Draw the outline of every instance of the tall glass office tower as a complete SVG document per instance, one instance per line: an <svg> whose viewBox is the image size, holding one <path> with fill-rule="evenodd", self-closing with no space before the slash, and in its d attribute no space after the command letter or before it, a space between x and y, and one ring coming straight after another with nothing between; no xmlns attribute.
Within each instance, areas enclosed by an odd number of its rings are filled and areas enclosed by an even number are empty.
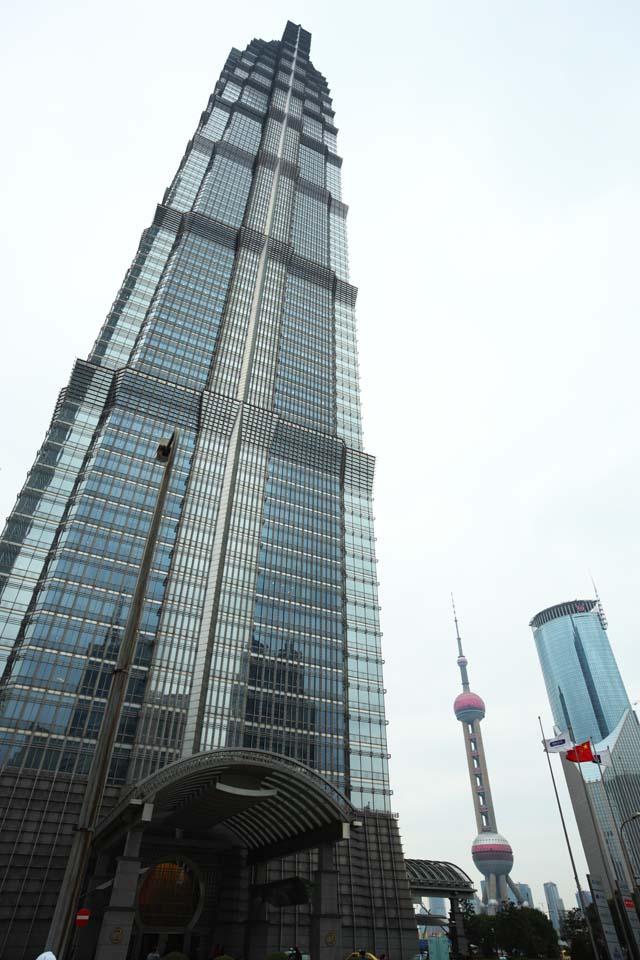
<svg viewBox="0 0 640 960"><path fill-rule="evenodd" d="M607 625L599 600L576 600L557 605L540 612L530 621L555 723L565 733L571 725L577 743L591 738L598 742L607 736L617 725L630 704L606 631Z"/></svg>
<svg viewBox="0 0 640 960"><path fill-rule="evenodd" d="M640 829L636 822L626 822L640 806L640 726L632 708L607 635L607 623L600 600L596 599L566 601L542 611L530 621L556 729L563 732L571 730L577 744L591 740L598 750L610 750L613 765L601 768L594 763L574 764L563 760L563 766L573 807L590 871L612 893L616 882L631 886L634 874L640 869Z"/></svg>
<svg viewBox="0 0 640 960"><path fill-rule="evenodd" d="M357 807L388 814L390 800L371 500L374 463L362 446L354 307L357 290L349 283L346 225L334 114L326 80L309 61L310 34L289 22L281 42L252 41L243 52L233 48L163 202L158 206L88 359L77 361L2 537L0 755L6 783L12 770L78 778L87 773L101 723L106 697L163 469L152 457L159 440L179 430L179 445L142 614L136 656L111 767L110 785L134 784L173 761L217 748L258 748L296 760L318 772ZM17 837L29 814L28 804L10 823Z"/></svg>

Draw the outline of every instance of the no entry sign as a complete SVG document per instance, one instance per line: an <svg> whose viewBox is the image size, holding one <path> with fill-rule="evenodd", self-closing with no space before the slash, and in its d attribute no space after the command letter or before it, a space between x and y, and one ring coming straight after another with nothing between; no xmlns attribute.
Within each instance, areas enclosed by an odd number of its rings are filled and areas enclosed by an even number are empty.
<svg viewBox="0 0 640 960"><path fill-rule="evenodd" d="M77 911L75 922L75 925L79 927L84 927L89 923L90 917L90 912L87 908L82 908Z"/></svg>

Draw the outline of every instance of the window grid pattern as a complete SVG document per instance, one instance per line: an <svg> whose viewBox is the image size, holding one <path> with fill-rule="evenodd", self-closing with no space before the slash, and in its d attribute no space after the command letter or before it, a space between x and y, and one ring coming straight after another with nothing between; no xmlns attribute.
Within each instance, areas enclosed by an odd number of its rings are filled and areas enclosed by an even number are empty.
<svg viewBox="0 0 640 960"><path fill-rule="evenodd" d="M291 219L295 193L295 185L293 180L286 176L281 176L278 185L276 206L272 228L272 236L277 240L287 243L290 239L291 225Z"/></svg>
<svg viewBox="0 0 640 960"><path fill-rule="evenodd" d="M255 406L267 409L272 408L278 362L283 297L288 274L284 264L271 260L267 266L256 339L256 343L249 386L248 402Z"/></svg>
<svg viewBox="0 0 640 960"><path fill-rule="evenodd" d="M227 109L215 105L208 116L206 121L199 131L199 135L205 138L215 142L221 139L227 125L230 115Z"/></svg>
<svg viewBox="0 0 640 960"><path fill-rule="evenodd" d="M125 278L124 282L100 332L89 358L91 362L113 368L124 366L129 360L137 337L175 241L175 230L153 225L143 236L134 261Z"/></svg>
<svg viewBox="0 0 640 960"><path fill-rule="evenodd" d="M276 411L294 422L331 433L335 424L334 411L335 407L332 315L330 294L324 287L290 275L285 295L274 406Z"/></svg>
<svg viewBox="0 0 640 960"><path fill-rule="evenodd" d="M344 654L342 610L340 480L326 471L271 455L269 461L254 608L251 653L245 711L243 746L267 749L299 760L319 770L341 789L345 789L345 721L343 696Z"/></svg>
<svg viewBox="0 0 640 960"><path fill-rule="evenodd" d="M226 396L237 396L241 368L258 268L258 254L248 249L241 249L238 253L220 340L210 378L212 390Z"/></svg>
<svg viewBox="0 0 640 960"><path fill-rule="evenodd" d="M259 164L255 172L250 199L247 209L246 221L248 226L259 232L263 232L266 222L267 213L274 175L274 170L263 164Z"/></svg>
<svg viewBox="0 0 640 960"><path fill-rule="evenodd" d="M337 200L342 200L341 175L341 168L337 165L331 162L326 162L326 186L332 197Z"/></svg>
<svg viewBox="0 0 640 960"><path fill-rule="evenodd" d="M228 437L221 427L219 412L211 398L206 395L201 429L190 473L188 495L185 499L155 645L153 661L134 750L132 776L138 778L146 777L160 767L179 758L183 740L199 633L201 625L217 514L226 456L228 451Z"/></svg>
<svg viewBox="0 0 640 960"><path fill-rule="evenodd" d="M191 209L194 200L200 187L205 173L209 165L210 157L192 149L175 179L169 191L166 202L168 206L180 211L186 211Z"/></svg>
<svg viewBox="0 0 640 960"><path fill-rule="evenodd" d="M215 157L213 163L202 184L202 188L194 206L195 210L221 222L238 228L242 222L251 184L251 170L246 166L225 156L220 155Z"/></svg>
<svg viewBox="0 0 640 960"><path fill-rule="evenodd" d="M46 768L79 773L87 771L104 710L105 700L162 473L152 454L160 438L166 436L167 426L116 407L107 416L99 430L44 574L39 583L5 688L5 704L0 722L0 761L42 763ZM110 774L117 783L125 780L155 634L186 477L193 438L184 430L151 569L140 625L140 634Z"/></svg>
<svg viewBox="0 0 640 960"><path fill-rule="evenodd" d="M353 483L346 483L344 509L348 654L349 658L349 685L348 689L351 799L357 806L386 811L390 810L390 798L383 685L381 663L381 644L371 495L370 490L354 470Z"/></svg>
<svg viewBox="0 0 640 960"><path fill-rule="evenodd" d="M245 116L239 113L235 113L224 135L224 139L245 151L254 155L256 154L260 143L262 131L262 124L258 121ZM251 178L249 172L249 185Z"/></svg>
<svg viewBox="0 0 640 960"><path fill-rule="evenodd" d="M351 305L336 298L335 305L335 344L337 433L351 449L358 450L362 448L362 430L361 419L355 313Z"/></svg>
<svg viewBox="0 0 640 960"><path fill-rule="evenodd" d="M327 203L306 194L299 190L296 195L294 215L292 229L292 240L296 253L323 266L328 266L328 218Z"/></svg>
<svg viewBox="0 0 640 960"><path fill-rule="evenodd" d="M63 399L59 404L35 463L29 474L6 524L0 544L0 676L5 667L52 545L69 496L73 489L99 420L101 405L105 398L108 386L107 381L98 397L87 397L83 402L73 403Z"/></svg>
<svg viewBox="0 0 640 960"><path fill-rule="evenodd" d="M330 214L329 220L330 224L330 264L339 279L346 281L349 279L349 271L346 230L346 223L343 216L332 208Z"/></svg>
<svg viewBox="0 0 640 960"><path fill-rule="evenodd" d="M139 649L112 770L114 780L143 776L178 757L192 739L203 750L222 745L257 746L295 757L323 772L357 803L388 811L388 774L371 510L372 465L362 454L353 292L349 286L344 207L331 205L340 199L340 167L322 152L338 150L327 83L310 64L294 60L293 48L254 41L245 53L232 55L196 133L211 142L226 141L211 160L201 144L191 147L165 199L176 211L195 215L171 219L162 209L148 231L92 355L94 362L137 371L145 397L154 384L167 384L175 397L197 396L200 414L187 422L145 605ZM36 600L22 626L11 691L11 714L4 717L4 743L22 763L63 764L64 769L86 770L158 483L149 446L175 422L165 402L131 398L103 411L108 385L100 400L64 413L71 461L53 513L42 496L42 546L27 574L32 578L20 601L26 607L37 576ZM259 113L270 110L262 124L236 101ZM82 478L70 504L68 498L79 470ZM38 721L43 745L34 745ZM16 631L21 610L9 625Z"/></svg>
<svg viewBox="0 0 640 960"><path fill-rule="evenodd" d="M133 365L151 374L191 387L204 386L207 381L233 265L233 251L210 239L192 234L185 234L176 248L158 290L132 359Z"/></svg>
<svg viewBox="0 0 640 960"><path fill-rule="evenodd" d="M235 485L230 524L225 552L221 586L215 622L212 626L213 642L200 739L200 750L208 750L216 747L242 745L242 730L248 666L246 651L250 648L252 631L252 616L255 593L262 512L262 491L266 466L266 454L257 444L243 443L240 449L237 481Z"/></svg>
<svg viewBox="0 0 640 960"><path fill-rule="evenodd" d="M232 103L238 100L242 89L241 85L233 81L228 80L225 85L223 90L220 96L222 100L228 103Z"/></svg>
<svg viewBox="0 0 640 960"><path fill-rule="evenodd" d="M319 186L323 187L325 182L324 169L324 158L322 154L303 145L301 145L299 153L300 175L307 180Z"/></svg>
<svg viewBox="0 0 640 960"><path fill-rule="evenodd" d="M266 111L268 104L268 95L262 91L256 90L251 84L244 87L241 98L241 101L256 110L264 113Z"/></svg>

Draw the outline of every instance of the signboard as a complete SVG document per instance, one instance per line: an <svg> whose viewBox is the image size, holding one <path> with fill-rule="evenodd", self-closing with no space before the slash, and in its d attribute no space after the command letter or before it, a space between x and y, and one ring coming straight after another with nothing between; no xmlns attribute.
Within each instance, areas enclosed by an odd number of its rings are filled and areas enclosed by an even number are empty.
<svg viewBox="0 0 640 960"><path fill-rule="evenodd" d="M625 909L628 921L632 932L633 938L637 946L640 947L640 921L635 906L632 894L629 888L624 884L618 884L620 892Z"/></svg>
<svg viewBox="0 0 640 960"><path fill-rule="evenodd" d="M591 875L587 875L589 885L593 899L593 902L597 909L606 945L607 950L610 960L624 960L624 955L618 940L607 899L604 891L604 887L600 878Z"/></svg>
<svg viewBox="0 0 640 960"><path fill-rule="evenodd" d="M77 911L75 921L75 925L79 927L85 927L89 922L90 916L90 912L87 908L82 908Z"/></svg>

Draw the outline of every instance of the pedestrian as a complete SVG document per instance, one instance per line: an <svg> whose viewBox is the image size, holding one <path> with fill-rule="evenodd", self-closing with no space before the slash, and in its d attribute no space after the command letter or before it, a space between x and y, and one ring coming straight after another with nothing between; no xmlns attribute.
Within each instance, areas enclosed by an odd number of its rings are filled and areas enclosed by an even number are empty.
<svg viewBox="0 0 640 960"><path fill-rule="evenodd" d="M297 945L292 948L291 955L292 960L302 960L302 953Z"/></svg>
<svg viewBox="0 0 640 960"><path fill-rule="evenodd" d="M161 959L157 943L147 955L146 960L161 960Z"/></svg>

